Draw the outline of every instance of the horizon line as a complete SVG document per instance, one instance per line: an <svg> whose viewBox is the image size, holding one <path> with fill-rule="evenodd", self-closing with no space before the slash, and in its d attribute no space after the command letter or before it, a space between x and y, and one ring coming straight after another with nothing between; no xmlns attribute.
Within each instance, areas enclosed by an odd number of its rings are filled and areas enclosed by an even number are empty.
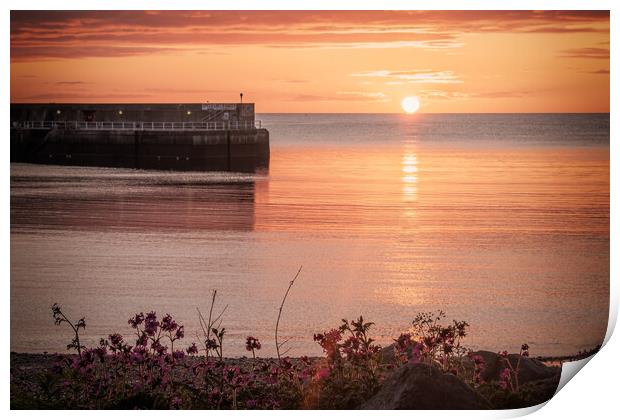
<svg viewBox="0 0 620 420"><path fill-rule="evenodd" d="M412 114L408 114L404 112L315 112L311 111L305 112L293 112L271 111L255 112L256 115L261 114L281 114L302 115L306 114L323 115L341 115L345 114L354 115L445 115L453 115L464 114L462 115L475 114L489 115L496 114L591 114L610 114L610 110L605 111L551 111L539 112L535 111L527 112L529 111L483 112L423 112L419 111ZM203 102L113 102L15 102L11 101L9 105L26 105L30 104L35 105L89 105L93 104L102 105L140 105L144 104L155 105L181 105L202 104ZM207 102L215 104L221 103L236 104L241 102ZM244 102L246 103L256 105L256 102Z"/></svg>

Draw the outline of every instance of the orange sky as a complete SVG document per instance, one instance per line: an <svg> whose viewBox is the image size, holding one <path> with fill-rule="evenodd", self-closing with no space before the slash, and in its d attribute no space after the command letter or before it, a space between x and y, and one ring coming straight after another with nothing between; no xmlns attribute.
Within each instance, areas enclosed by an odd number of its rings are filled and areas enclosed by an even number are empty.
<svg viewBox="0 0 620 420"><path fill-rule="evenodd" d="M609 112L609 12L579 11L268 11L75 11L12 11L11 16L11 98L12 102L236 102L241 91L245 100L257 103L257 112L401 112L400 101L407 95L419 95L422 105L420 112Z"/></svg>

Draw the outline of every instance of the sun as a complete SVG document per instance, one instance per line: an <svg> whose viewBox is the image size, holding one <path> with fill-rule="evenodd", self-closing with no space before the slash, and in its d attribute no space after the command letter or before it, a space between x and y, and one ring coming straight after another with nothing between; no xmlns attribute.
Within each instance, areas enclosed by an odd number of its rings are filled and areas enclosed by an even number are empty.
<svg viewBox="0 0 620 420"><path fill-rule="evenodd" d="M416 112L417 112L420 107L420 102L418 97L416 96L407 96L402 100L401 105L404 111L408 114L412 114Z"/></svg>

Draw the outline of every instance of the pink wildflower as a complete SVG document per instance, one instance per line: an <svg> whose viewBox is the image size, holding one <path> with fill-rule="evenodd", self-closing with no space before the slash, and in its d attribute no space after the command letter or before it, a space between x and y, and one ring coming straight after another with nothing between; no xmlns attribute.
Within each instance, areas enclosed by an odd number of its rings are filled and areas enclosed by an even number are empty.
<svg viewBox="0 0 620 420"><path fill-rule="evenodd" d="M195 343L192 343L192 345L186 349L187 354L196 354L198 353L198 349Z"/></svg>
<svg viewBox="0 0 620 420"><path fill-rule="evenodd" d="M326 367L322 367L324 368L319 369L316 375L316 379L320 381L321 380L328 378L330 375L330 369Z"/></svg>
<svg viewBox="0 0 620 420"><path fill-rule="evenodd" d="M504 368L500 374L499 381L499 386L503 389L507 389L509 384L511 380L511 373L509 368Z"/></svg>
<svg viewBox="0 0 620 420"><path fill-rule="evenodd" d="M260 341L256 338L252 336L248 336L246 339L246 350L249 351L259 350L261 349L261 345Z"/></svg>
<svg viewBox="0 0 620 420"><path fill-rule="evenodd" d="M529 357L529 345L527 344L523 344L521 347L521 355L524 357Z"/></svg>

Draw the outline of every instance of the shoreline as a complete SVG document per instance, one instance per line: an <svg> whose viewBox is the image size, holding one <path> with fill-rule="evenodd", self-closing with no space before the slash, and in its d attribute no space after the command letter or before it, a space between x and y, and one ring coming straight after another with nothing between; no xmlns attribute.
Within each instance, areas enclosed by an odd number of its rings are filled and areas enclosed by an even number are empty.
<svg viewBox="0 0 620 420"><path fill-rule="evenodd" d="M521 365L521 376L526 398L514 400L517 394L506 394L509 398L498 396L497 391L491 394L457 379L456 373L442 372L435 363L415 362L389 368L394 362L394 346L381 349L380 365L385 367L386 376L379 387L372 393L367 395L367 402L352 408L363 409L449 409L458 408L493 409L516 408L542 403L552 398L559 382L562 368L561 363L567 358L544 358L545 362L535 358L522 357L518 354L507 354L507 360L521 360L516 366ZM79 355L71 353L53 354L10 352L10 400L12 409L57 408L53 400L39 400L41 391L53 383L54 370L60 360L77 359ZM499 361L500 354L481 350L472 353L474 357L462 356L463 369L473 369L476 358L483 359L488 371L481 371L483 379L482 383L497 387L497 381L501 379L503 367ZM278 358L240 357L236 358L221 358L226 371L238 369L257 372L279 366ZM186 355L171 372L171 376L182 382L193 381L196 366L208 362L203 355ZM307 379L320 384L320 373L330 364L329 357L305 358L286 357L280 362L292 366L304 365L317 372ZM402 397L401 390L412 387L416 390L413 394ZM126 372L130 377L138 373L131 370ZM338 400L342 397L337 393L332 397Z"/></svg>
<svg viewBox="0 0 620 420"><path fill-rule="evenodd" d="M556 356L532 356L530 359L539 361L545 364L556 366L559 363L581 360L597 353L601 346L594 347L596 348L570 355ZM44 352L28 352L10 351L11 361L11 365L13 362L13 357L16 357L26 359L37 359L54 358L60 356L78 356L74 353ZM306 357L311 360L324 360L326 356L291 356L286 358L290 360L298 360L304 357ZM253 360L251 357L243 356L237 357L225 357L224 360L229 361ZM257 356L255 360L269 361L273 361L277 360L277 357L261 357ZM392 345L384 347L382 349L388 349ZM203 356L188 356L191 357L205 357Z"/></svg>

